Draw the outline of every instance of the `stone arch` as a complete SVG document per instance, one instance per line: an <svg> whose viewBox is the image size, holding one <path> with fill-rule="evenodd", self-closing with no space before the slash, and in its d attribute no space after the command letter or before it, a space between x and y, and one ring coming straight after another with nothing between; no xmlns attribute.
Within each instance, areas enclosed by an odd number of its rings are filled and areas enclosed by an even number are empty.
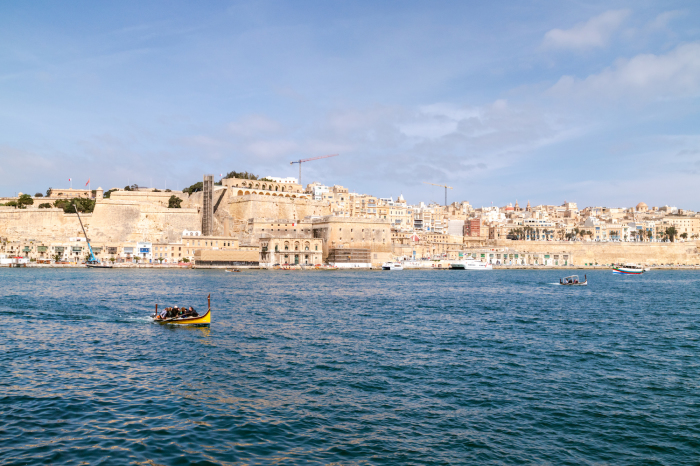
<svg viewBox="0 0 700 466"><path fill-rule="evenodd" d="M294 195L292 195L291 198L296 198L296 196Z"/></svg>
<svg viewBox="0 0 700 466"><path fill-rule="evenodd" d="M243 195L243 191L241 190L239 190L237 194L238 195L240 196Z"/></svg>
<svg viewBox="0 0 700 466"><path fill-rule="evenodd" d="M285 241L284 244L284 250L287 251L289 250L289 245L290 245L288 241Z"/></svg>
<svg viewBox="0 0 700 466"><path fill-rule="evenodd" d="M268 192L266 193L265 194L265 195L270 196L270 193Z"/></svg>
<svg viewBox="0 0 700 466"><path fill-rule="evenodd" d="M260 188L260 184L258 183L256 183L255 186L255 188L259 189Z"/></svg>
<svg viewBox="0 0 700 466"><path fill-rule="evenodd" d="M277 195L277 194L273 192L272 195L274 197L278 196Z"/></svg>
<svg viewBox="0 0 700 466"><path fill-rule="evenodd" d="M245 195L249 195L250 193L250 191L245 191Z"/></svg>
<svg viewBox="0 0 700 466"><path fill-rule="evenodd" d="M304 243L304 249L305 251L309 251L310 249L310 244L308 241Z"/></svg>
<svg viewBox="0 0 700 466"><path fill-rule="evenodd" d="M283 196L289 198L290 197L289 194L285 194L287 195Z"/></svg>
<svg viewBox="0 0 700 466"><path fill-rule="evenodd" d="M300 246L300 244L298 241L294 243L295 252L296 251L298 251Z"/></svg>
<svg viewBox="0 0 700 466"><path fill-rule="evenodd" d="M267 189L267 185L266 184L262 184L262 189L265 190Z"/></svg>
<svg viewBox="0 0 700 466"><path fill-rule="evenodd" d="M276 185L275 187L275 191L278 191L279 190L279 186Z"/></svg>
<svg viewBox="0 0 700 466"><path fill-rule="evenodd" d="M285 190L285 185L284 187L283 185L281 190L284 192Z"/></svg>

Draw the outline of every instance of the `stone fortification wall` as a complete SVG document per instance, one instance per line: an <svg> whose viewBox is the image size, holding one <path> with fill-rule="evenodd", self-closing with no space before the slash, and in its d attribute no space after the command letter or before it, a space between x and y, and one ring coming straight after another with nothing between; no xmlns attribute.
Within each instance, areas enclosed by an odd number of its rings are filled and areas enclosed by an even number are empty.
<svg viewBox="0 0 700 466"><path fill-rule="evenodd" d="M364 218L327 216L312 221L313 237L323 239L323 255L324 259L328 257L330 249L350 248L355 249L370 249L373 263L384 262L391 259L392 248L390 223L386 220Z"/></svg>
<svg viewBox="0 0 700 466"><path fill-rule="evenodd" d="M700 265L700 251L698 247L700 242L652 243L574 242L522 241L498 240L490 243L489 247L500 248L507 248L511 251L515 251L524 253L555 254L562 253L572 255L574 265L623 263L628 262L651 265L658 264Z"/></svg>
<svg viewBox="0 0 700 466"><path fill-rule="evenodd" d="M185 229L190 230L199 229L200 217L196 209L170 209L157 205L128 201L106 199L97 201L93 214L80 214L91 241L102 242L130 242L143 240L169 242L178 240ZM0 236L5 237L10 241L20 241L30 239L47 243L67 241L68 238L83 236L81 228L76 214L65 214L61 208L39 209L35 207L20 209L0 207Z"/></svg>
<svg viewBox="0 0 700 466"><path fill-rule="evenodd" d="M188 195L180 191L163 192L143 191L120 191L111 192L109 199L115 201L134 201L159 205L167 207L171 196L175 196L185 201L188 199Z"/></svg>

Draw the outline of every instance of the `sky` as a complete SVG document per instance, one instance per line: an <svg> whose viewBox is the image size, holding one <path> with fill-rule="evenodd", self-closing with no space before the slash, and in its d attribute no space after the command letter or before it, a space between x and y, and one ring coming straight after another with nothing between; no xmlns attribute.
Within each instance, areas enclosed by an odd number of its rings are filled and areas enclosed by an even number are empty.
<svg viewBox="0 0 700 466"><path fill-rule="evenodd" d="M630 207L639 202L700 210L700 2L694 1L409 1L176 1L67 2L60 1L0 2L0 197L70 186L111 188L129 185L181 189L202 180L202 175L246 171L263 176L298 177L298 167L290 161L336 153L340 156L303 164L302 181L342 185L356 192L395 198L402 193L409 203L444 201L444 189L424 183L449 184L448 202L467 201L476 207L511 203L554 204L577 202L579 206Z"/></svg>

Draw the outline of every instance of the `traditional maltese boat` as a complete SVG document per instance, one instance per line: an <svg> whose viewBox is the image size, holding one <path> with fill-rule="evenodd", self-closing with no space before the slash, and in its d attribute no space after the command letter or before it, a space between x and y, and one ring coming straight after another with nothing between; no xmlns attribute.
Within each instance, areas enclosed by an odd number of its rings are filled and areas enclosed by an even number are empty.
<svg viewBox="0 0 700 466"><path fill-rule="evenodd" d="M582 283L579 279L578 275L571 275L573 276L566 277L562 279L560 279L560 285L569 286L587 286L587 278L585 274L584 276L584 280Z"/></svg>
<svg viewBox="0 0 700 466"><path fill-rule="evenodd" d="M163 324L184 325L210 325L211 320L211 316L210 295L207 297L208 303L208 308L207 312L203 315L198 316L194 317L180 317L161 319L156 317L158 314L158 304L156 304L156 311L153 317L154 322Z"/></svg>

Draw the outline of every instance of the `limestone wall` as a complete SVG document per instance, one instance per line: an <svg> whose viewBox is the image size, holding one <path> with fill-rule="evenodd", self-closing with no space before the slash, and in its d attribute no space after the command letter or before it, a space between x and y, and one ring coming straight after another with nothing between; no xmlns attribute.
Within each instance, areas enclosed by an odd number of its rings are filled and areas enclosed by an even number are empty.
<svg viewBox="0 0 700 466"><path fill-rule="evenodd" d="M157 205L128 201L106 199L97 201L93 214L80 214L91 240L98 241L120 242L145 240L150 241L170 242L178 240L183 230L193 230L199 227L200 219L196 209L170 209ZM83 236L81 228L76 214L65 214L61 208L39 209L35 207L20 209L0 207L0 237L6 237L10 241L18 241L33 239L47 243L65 241L71 237Z"/></svg>
<svg viewBox="0 0 700 466"><path fill-rule="evenodd" d="M652 243L579 242L566 242L497 240L490 243L489 246L495 248L506 248L510 250L524 253L557 254L561 253L571 255L575 265L623 263L628 262L651 265L658 264L700 265L700 251L698 247L700 242Z"/></svg>

